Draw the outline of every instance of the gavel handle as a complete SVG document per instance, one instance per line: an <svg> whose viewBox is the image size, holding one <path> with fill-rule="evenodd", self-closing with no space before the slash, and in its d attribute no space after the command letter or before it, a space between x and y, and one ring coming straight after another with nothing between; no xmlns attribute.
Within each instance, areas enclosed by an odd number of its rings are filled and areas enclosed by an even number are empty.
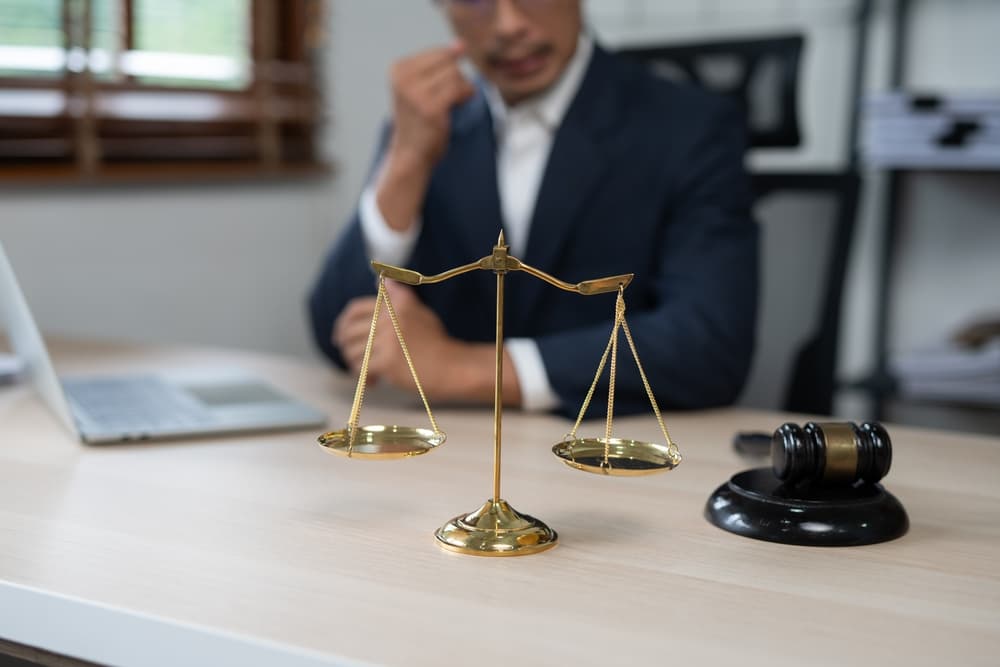
<svg viewBox="0 0 1000 667"><path fill-rule="evenodd" d="M757 458L762 458L770 455L770 451L772 438L772 434L761 432L737 432L733 437L732 443L735 451L742 456Z"/></svg>

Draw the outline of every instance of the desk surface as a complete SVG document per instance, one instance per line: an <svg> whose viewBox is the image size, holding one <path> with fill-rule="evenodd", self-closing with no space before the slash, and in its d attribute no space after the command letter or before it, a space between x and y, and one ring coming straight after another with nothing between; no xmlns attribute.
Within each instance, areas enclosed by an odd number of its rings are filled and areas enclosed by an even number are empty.
<svg viewBox="0 0 1000 667"><path fill-rule="evenodd" d="M786 416L738 409L666 416L686 461L672 473L640 478L607 478L570 470L549 452L569 424L559 418L510 414L504 424L503 496L520 510L539 517L560 533L560 546L543 554L513 559L477 558L448 553L436 547L432 532L449 518L477 508L492 491L492 414L470 410L436 410L449 441L439 451L404 461L353 461L324 454L311 432L128 446L86 447L69 437L24 387L0 387L0 638L100 662L159 664L614 664L721 663L728 657L746 664L996 664L1000 649L1000 440L892 427L895 455L887 485L909 510L911 531L901 540L862 548L820 549L784 546L740 538L713 527L701 516L708 494L733 473L749 465L730 450L735 429L774 429ZM96 345L57 345L56 360L62 372L239 363L328 412L334 425L346 419L352 386L322 367L234 352ZM374 394L366 403L362 421L424 424L423 411ZM616 434L656 439L654 418L618 419Z"/></svg>

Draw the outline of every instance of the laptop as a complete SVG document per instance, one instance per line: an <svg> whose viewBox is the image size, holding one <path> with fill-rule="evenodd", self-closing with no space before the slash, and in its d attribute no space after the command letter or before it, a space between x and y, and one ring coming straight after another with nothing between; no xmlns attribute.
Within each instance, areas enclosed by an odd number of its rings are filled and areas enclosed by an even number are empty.
<svg viewBox="0 0 1000 667"><path fill-rule="evenodd" d="M23 375L63 424L83 442L92 444L166 439L277 430L322 427L327 421L322 413L284 394L265 382L239 369L180 369L167 372L117 376L57 377L46 348L3 247L0 242L0 326L5 326L14 352L23 364Z"/></svg>

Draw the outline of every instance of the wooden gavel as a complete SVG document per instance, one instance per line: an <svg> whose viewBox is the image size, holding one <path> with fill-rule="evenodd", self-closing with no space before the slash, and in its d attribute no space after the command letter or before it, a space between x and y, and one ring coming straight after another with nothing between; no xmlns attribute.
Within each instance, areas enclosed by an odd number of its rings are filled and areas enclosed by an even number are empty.
<svg viewBox="0 0 1000 667"><path fill-rule="evenodd" d="M850 485L860 481L870 485L876 483L888 473L892 456L890 437L884 427L876 422L868 422L858 425L852 422L824 423L808 422L803 426L787 422L776 430L771 439L771 457L774 474L787 485L805 482L838 485Z"/></svg>

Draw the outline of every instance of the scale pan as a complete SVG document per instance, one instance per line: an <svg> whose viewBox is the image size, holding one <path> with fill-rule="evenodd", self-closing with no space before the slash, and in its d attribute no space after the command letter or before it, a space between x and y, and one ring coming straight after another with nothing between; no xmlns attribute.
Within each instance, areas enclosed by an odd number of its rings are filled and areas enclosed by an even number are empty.
<svg viewBox="0 0 1000 667"><path fill-rule="evenodd" d="M669 446L628 439L612 438L608 441L604 438L574 438L557 443L552 450L554 454L569 466L583 471L597 474L617 476L633 476L646 475L671 470L681 462L680 454L670 452ZM605 442L609 442L607 458L605 460Z"/></svg>
<svg viewBox="0 0 1000 667"><path fill-rule="evenodd" d="M354 458L377 459L396 459L421 455L436 448L446 440L445 434L425 428L391 425L370 425L357 428L352 448L349 428L322 434L318 439L320 446L330 453Z"/></svg>

